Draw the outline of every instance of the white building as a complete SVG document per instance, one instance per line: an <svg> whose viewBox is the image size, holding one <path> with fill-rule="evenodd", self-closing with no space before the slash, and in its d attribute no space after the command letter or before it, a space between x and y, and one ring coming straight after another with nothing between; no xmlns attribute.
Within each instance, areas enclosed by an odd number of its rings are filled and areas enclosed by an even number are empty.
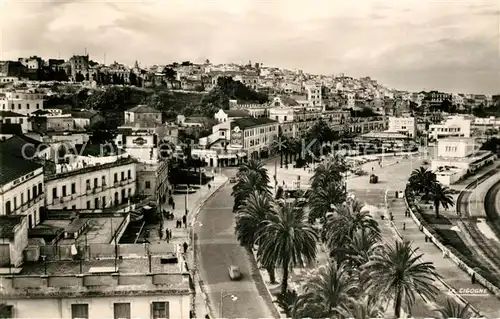
<svg viewBox="0 0 500 319"><path fill-rule="evenodd" d="M44 177L42 165L30 160L34 154L34 148L30 149L22 149L27 142L18 136L14 136L0 143L0 180L1 184L0 189L0 215L27 215L28 227L32 228L40 222L40 215L42 207L44 207ZM32 142L36 145L36 140ZM37 148L41 150L42 146Z"/></svg>
<svg viewBox="0 0 500 319"><path fill-rule="evenodd" d="M450 185L456 182L466 174L474 172L481 167L492 162L496 159L496 156L489 151L483 151L479 150L479 147L474 138L449 137L438 140L437 156L431 161L431 168L435 173L438 181L445 185Z"/></svg>
<svg viewBox="0 0 500 319"><path fill-rule="evenodd" d="M31 128L30 122L28 120L28 116L24 114L18 113L11 111L6 111L0 110L0 123L13 124L20 124L23 133L27 133Z"/></svg>
<svg viewBox="0 0 500 319"><path fill-rule="evenodd" d="M22 91L23 92L4 92L0 93L0 110L5 111L11 110L10 111L26 115L31 113L37 110L43 110L44 107L43 102L44 94L39 93L35 93Z"/></svg>
<svg viewBox="0 0 500 319"><path fill-rule="evenodd" d="M306 85L305 88L307 96L307 99L312 107L318 107L322 106L322 96L321 87L316 85Z"/></svg>
<svg viewBox="0 0 500 319"><path fill-rule="evenodd" d="M136 194L136 161L130 158L121 158L116 161L99 165L93 165L89 164L83 167L83 165L79 168L48 176L45 180L47 192L46 195L46 203L48 208L57 209L100 209L114 206L126 203L130 198Z"/></svg>
<svg viewBox="0 0 500 319"><path fill-rule="evenodd" d="M435 140L442 138L453 137L471 137L471 127L472 119L464 116L451 116L443 121L441 124L431 124L429 127L429 138Z"/></svg>
<svg viewBox="0 0 500 319"><path fill-rule="evenodd" d="M226 110L220 109L219 110L214 116L215 120L216 120L220 123L240 118L250 117L249 113L245 110L235 109Z"/></svg>
<svg viewBox="0 0 500 319"><path fill-rule="evenodd" d="M393 132L397 132L405 135L411 138L415 137L417 131L416 122L414 117L392 117L392 116L388 118L388 131Z"/></svg>

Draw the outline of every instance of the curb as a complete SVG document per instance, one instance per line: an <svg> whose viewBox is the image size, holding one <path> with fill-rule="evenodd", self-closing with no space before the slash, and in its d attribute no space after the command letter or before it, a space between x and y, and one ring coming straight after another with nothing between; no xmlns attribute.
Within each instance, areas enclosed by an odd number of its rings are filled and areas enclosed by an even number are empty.
<svg viewBox="0 0 500 319"><path fill-rule="evenodd" d="M455 299L466 305L467 305L468 303L473 310L478 312L477 310L470 305L469 302L462 297L456 293L457 290L449 284L442 278L437 277L439 278L436 279L448 290L448 293L452 295L454 299ZM396 225L393 221L390 221L390 225L395 231L398 237L402 240L404 240L404 238L401 234ZM384 198L385 204L387 208L389 207L387 197L387 193ZM419 260L420 262L424 262L423 261L420 257Z"/></svg>
<svg viewBox="0 0 500 319"><path fill-rule="evenodd" d="M200 293L205 305L205 309L207 313L209 313L212 318L216 318L211 308L209 299L208 295L205 291L201 278L199 276L196 262L198 253L195 248L196 248L196 243L194 229L195 223L202 208L208 200L210 200L216 194L225 186L229 183L229 178L225 175L225 180L219 185L215 187L213 191L196 206L193 210L193 214L190 220L189 225L189 233L190 245L192 248L192 253L193 255L191 268L192 270L192 277L195 282L194 305L196 305L196 287L199 287ZM199 317L200 313L196 315Z"/></svg>
<svg viewBox="0 0 500 319"><path fill-rule="evenodd" d="M251 247L251 252L253 260L255 263L257 267L258 275L262 281L265 287L269 297L274 307L274 309L280 316L280 318L286 318L286 314L282 314L282 312L279 307L275 302L275 299L264 279L262 275L261 269L257 260L257 251L252 248Z"/></svg>

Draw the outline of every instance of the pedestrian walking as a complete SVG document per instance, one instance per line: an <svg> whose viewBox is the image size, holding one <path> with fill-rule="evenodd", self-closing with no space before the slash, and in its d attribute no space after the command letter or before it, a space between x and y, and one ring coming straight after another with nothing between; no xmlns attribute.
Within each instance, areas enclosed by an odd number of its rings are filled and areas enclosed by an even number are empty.
<svg viewBox="0 0 500 319"><path fill-rule="evenodd" d="M185 241L183 244L183 247L184 253L187 253L188 245Z"/></svg>
<svg viewBox="0 0 500 319"><path fill-rule="evenodd" d="M407 223L403 222L403 230L407 229L406 228L406 224Z"/></svg>
<svg viewBox="0 0 500 319"><path fill-rule="evenodd" d="M209 190L211 189L211 185L209 184L207 185Z"/></svg>
<svg viewBox="0 0 500 319"><path fill-rule="evenodd" d="M476 283L475 273L473 273L471 277L471 283L474 284Z"/></svg>
<svg viewBox="0 0 500 319"><path fill-rule="evenodd" d="M185 228L186 228L187 220L186 216L185 214L182 218L182 223L183 223Z"/></svg>
<svg viewBox="0 0 500 319"><path fill-rule="evenodd" d="M425 242L428 242L428 238L426 234L425 237Z"/></svg>
<svg viewBox="0 0 500 319"><path fill-rule="evenodd" d="M158 230L158 234L161 241L163 237L163 231L160 227Z"/></svg>
<svg viewBox="0 0 500 319"><path fill-rule="evenodd" d="M169 240L171 240L173 236L172 235L172 231L170 228L168 233L169 237Z"/></svg>
<svg viewBox="0 0 500 319"><path fill-rule="evenodd" d="M172 209L175 210L175 201L172 201Z"/></svg>

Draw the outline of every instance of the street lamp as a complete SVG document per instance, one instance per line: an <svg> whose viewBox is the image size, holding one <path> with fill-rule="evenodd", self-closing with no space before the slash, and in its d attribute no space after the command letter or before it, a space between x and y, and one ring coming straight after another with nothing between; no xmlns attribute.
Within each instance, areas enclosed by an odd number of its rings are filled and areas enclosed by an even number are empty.
<svg viewBox="0 0 500 319"><path fill-rule="evenodd" d="M41 257L44 263L44 275L47 276L47 259L46 261L47 256L45 255L41 255Z"/></svg>
<svg viewBox="0 0 500 319"><path fill-rule="evenodd" d="M220 318L223 318L223 298L228 297L230 297L233 302L237 300L238 298L238 297L232 294L224 294L223 290L221 290L220 293Z"/></svg>

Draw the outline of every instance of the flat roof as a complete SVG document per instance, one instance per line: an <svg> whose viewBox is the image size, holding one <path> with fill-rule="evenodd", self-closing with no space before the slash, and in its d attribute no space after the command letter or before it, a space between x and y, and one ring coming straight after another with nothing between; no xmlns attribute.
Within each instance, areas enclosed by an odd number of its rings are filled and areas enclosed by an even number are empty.
<svg viewBox="0 0 500 319"><path fill-rule="evenodd" d="M117 259L117 268L120 273L149 273L149 262L147 257L143 258L131 258ZM80 274L80 263L79 259L74 261L48 261L46 264L48 276L65 274L63 275ZM151 256L151 273L179 273L179 263L161 263L162 256ZM114 267L115 263L114 257L110 259L92 260L86 260L82 261L82 270L84 274L88 274L91 268L100 267ZM20 275L45 275L44 262L39 262L37 263L27 263L23 265Z"/></svg>

